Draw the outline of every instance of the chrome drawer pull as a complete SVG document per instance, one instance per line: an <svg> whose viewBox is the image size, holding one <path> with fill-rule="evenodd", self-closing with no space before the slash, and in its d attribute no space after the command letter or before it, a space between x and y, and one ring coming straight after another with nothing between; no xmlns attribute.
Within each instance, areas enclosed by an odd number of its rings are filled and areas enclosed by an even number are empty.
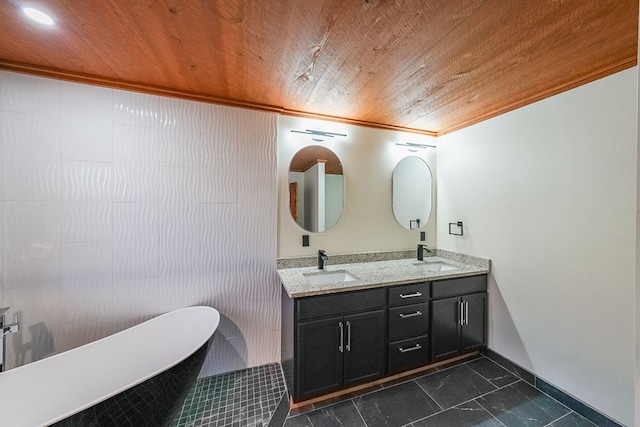
<svg viewBox="0 0 640 427"><path fill-rule="evenodd" d="M421 292L414 292L416 293L408 294L400 294L400 298L404 299L407 298L419 297L423 295L422 294Z"/></svg>
<svg viewBox="0 0 640 427"><path fill-rule="evenodd" d="M413 313L406 314L402 313L398 315L403 319L417 316L421 316L422 314L422 312L421 311L417 311Z"/></svg>
<svg viewBox="0 0 640 427"><path fill-rule="evenodd" d="M399 348L399 351L402 353L410 352L412 351L419 350L422 348L420 344L416 344L414 347L408 348Z"/></svg>
<svg viewBox="0 0 640 427"><path fill-rule="evenodd" d="M344 352L343 346L344 338L343 322L339 322L338 327L339 325L340 335L340 343L338 348L341 354L342 353Z"/></svg>

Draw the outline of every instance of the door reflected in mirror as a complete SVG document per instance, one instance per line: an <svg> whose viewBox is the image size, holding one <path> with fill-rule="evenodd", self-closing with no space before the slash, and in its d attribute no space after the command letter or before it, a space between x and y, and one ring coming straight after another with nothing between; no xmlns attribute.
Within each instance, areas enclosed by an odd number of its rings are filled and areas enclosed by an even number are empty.
<svg viewBox="0 0 640 427"><path fill-rule="evenodd" d="M432 177L430 169L424 160L415 156L410 156L402 159L395 167L392 178L392 203L393 211L396 221L403 227L407 229L417 229L423 227L427 222L430 216L432 207Z"/></svg>
<svg viewBox="0 0 640 427"><path fill-rule="evenodd" d="M342 164L336 154L324 147L318 146L308 146L297 152L291 161L289 171L289 205L292 218L303 229L310 232L323 232L332 228L338 221L342 215L344 200L344 185Z"/></svg>

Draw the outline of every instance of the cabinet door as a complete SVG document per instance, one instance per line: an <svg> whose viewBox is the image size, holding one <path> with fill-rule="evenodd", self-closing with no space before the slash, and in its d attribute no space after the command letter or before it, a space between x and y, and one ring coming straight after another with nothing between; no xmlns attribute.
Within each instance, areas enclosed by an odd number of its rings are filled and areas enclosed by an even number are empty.
<svg viewBox="0 0 640 427"><path fill-rule="evenodd" d="M432 357L432 362L454 356L459 353L460 347L460 297L453 297L431 301L431 335L432 339L431 343Z"/></svg>
<svg viewBox="0 0 640 427"><path fill-rule="evenodd" d="M386 372L385 352L386 348L385 319L385 310L377 310L344 317L345 332L344 373L344 385L348 386L373 380L383 376Z"/></svg>
<svg viewBox="0 0 640 427"><path fill-rule="evenodd" d="M340 350L342 343L341 339L346 333L342 316L325 319L298 323L297 327L296 366L296 391L295 400L302 400L319 395L329 393L343 386L343 354Z"/></svg>
<svg viewBox="0 0 640 427"><path fill-rule="evenodd" d="M467 305L466 309L467 321L461 328L461 348L462 352L470 352L482 347L486 344L486 320L487 292L462 296L463 303Z"/></svg>

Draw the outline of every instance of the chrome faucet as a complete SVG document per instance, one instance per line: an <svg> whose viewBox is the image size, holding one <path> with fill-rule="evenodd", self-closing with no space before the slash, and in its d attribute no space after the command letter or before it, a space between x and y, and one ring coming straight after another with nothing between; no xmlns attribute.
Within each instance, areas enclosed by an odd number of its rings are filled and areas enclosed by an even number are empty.
<svg viewBox="0 0 640 427"><path fill-rule="evenodd" d="M324 265L327 260L328 262L328 257L325 252L324 250L319 250L318 253L318 269L324 269Z"/></svg>
<svg viewBox="0 0 640 427"><path fill-rule="evenodd" d="M422 261L424 258L424 254L426 250L426 253L430 253L433 252L429 249L428 248L426 244L418 244L417 247L417 260Z"/></svg>
<svg viewBox="0 0 640 427"><path fill-rule="evenodd" d="M5 337L7 334L19 332L20 328L17 314L15 314L15 322L11 324L6 324L5 319L5 314L9 309L11 307L7 307L3 308L0 308L0 329L1 333L0 340L0 372L5 371Z"/></svg>

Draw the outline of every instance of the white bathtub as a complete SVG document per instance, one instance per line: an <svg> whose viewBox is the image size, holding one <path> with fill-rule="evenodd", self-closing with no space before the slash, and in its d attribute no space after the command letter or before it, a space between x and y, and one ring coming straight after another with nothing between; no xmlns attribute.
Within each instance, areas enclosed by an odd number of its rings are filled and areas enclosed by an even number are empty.
<svg viewBox="0 0 640 427"><path fill-rule="evenodd" d="M201 368L202 360L191 362L196 353L206 355L206 349L219 323L220 315L215 309L208 307L190 307L165 314L105 338L51 357L0 373L0 426L21 427L46 426L64 420L60 425L83 425L86 421L77 421L80 414L92 413L92 408L105 404L146 381L145 385L137 388L149 393L147 385L163 372L171 372L175 375L183 375L180 366L188 362L192 370ZM190 387L189 383L185 390L178 394L183 398ZM193 380L197 377L196 373L189 373ZM130 396L125 398L124 402L131 400ZM135 411L143 410L136 405ZM148 409L157 412L157 407ZM170 416L176 411L172 410Z"/></svg>

